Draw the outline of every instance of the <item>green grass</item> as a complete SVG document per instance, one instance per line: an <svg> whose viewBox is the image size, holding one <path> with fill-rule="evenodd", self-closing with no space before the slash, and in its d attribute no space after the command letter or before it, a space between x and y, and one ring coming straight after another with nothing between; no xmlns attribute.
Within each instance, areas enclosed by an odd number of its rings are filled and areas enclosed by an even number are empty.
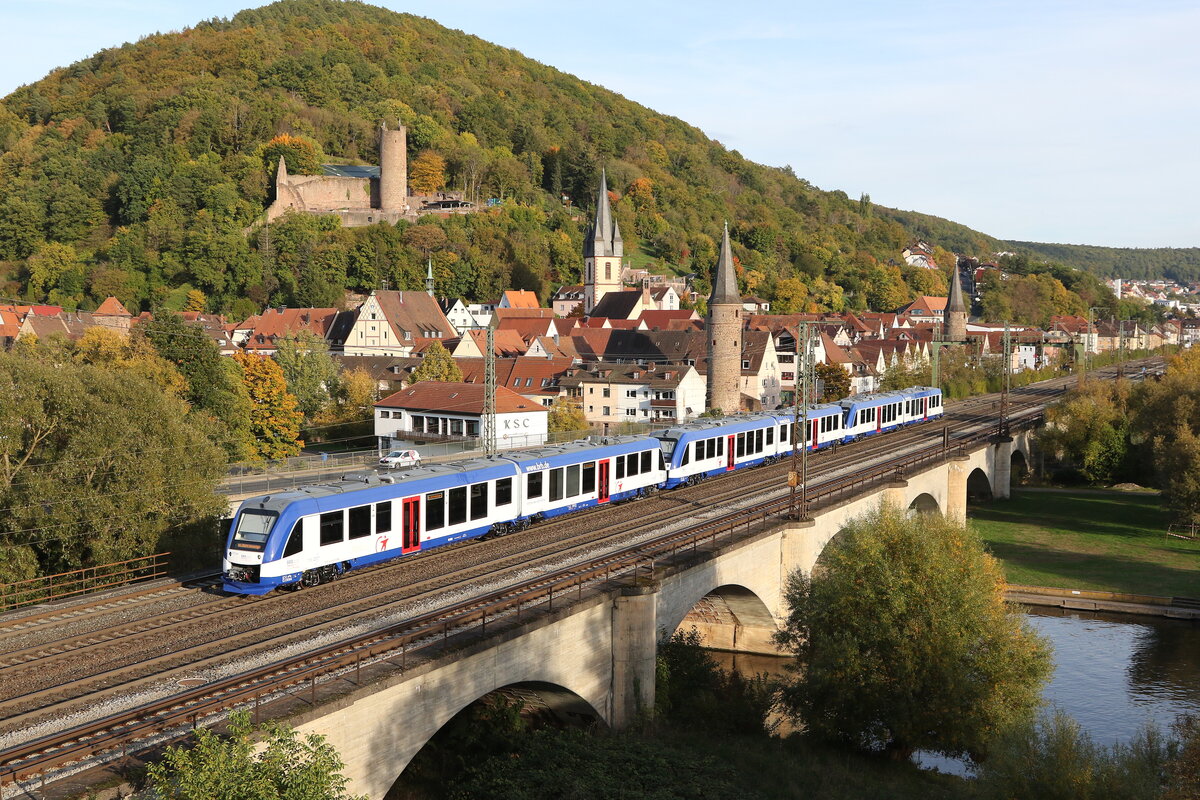
<svg viewBox="0 0 1200 800"><path fill-rule="evenodd" d="M972 525L993 553L1003 561L1006 577L1010 583L1073 589L1083 589L1167 596L1200 597L1200 542L1164 536L1170 517L1155 494L1091 493L1087 491L1037 492L1017 490L1011 499L971 508Z"/></svg>

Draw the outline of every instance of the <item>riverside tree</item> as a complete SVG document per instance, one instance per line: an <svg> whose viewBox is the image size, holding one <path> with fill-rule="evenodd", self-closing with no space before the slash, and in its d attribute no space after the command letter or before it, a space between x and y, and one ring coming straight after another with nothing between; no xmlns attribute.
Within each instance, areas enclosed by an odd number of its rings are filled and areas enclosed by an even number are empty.
<svg viewBox="0 0 1200 800"><path fill-rule="evenodd" d="M298 453L303 445L299 438L303 414L299 411L296 398L289 392L281 368L271 359L238 352L232 357L242 368L244 384L251 404L247 445L254 458L268 460L285 458Z"/></svg>
<svg viewBox="0 0 1200 800"><path fill-rule="evenodd" d="M777 642L797 657L797 678L781 693L785 708L815 736L906 759L917 748L955 756L983 754L997 733L1030 716L1037 707L1040 689L1051 669L1048 648L1003 601L1003 576L996 560L985 552L979 539L965 528L937 515L910 516L887 505L853 521L827 546L814 573L795 572L789 579L786 593L789 615Z"/></svg>
<svg viewBox="0 0 1200 800"><path fill-rule="evenodd" d="M267 724L262 749L257 753L253 727L245 711L231 716L228 736L222 737L203 727L194 732L192 747L173 746L167 749L162 760L147 767L147 777L156 797L162 800L360 800L346 792L348 780L341 772L345 765L336 751L322 736L311 734L301 739L293 729L273 724Z"/></svg>

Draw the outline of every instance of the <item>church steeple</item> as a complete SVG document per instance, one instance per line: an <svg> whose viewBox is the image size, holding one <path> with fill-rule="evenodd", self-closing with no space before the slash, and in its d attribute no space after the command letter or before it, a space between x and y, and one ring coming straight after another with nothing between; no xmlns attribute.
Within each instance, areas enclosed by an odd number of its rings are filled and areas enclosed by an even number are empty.
<svg viewBox="0 0 1200 800"><path fill-rule="evenodd" d="M728 227L726 221L717 265L712 284L712 292L709 299L709 306L716 304L734 304L741 305L741 297L738 288L735 269L732 258Z"/></svg>
<svg viewBox="0 0 1200 800"><path fill-rule="evenodd" d="M602 171L594 218L585 242L585 258L609 256L621 257L623 253L623 243L618 225L612 216L606 180L606 172L602 167Z"/></svg>
<svg viewBox="0 0 1200 800"><path fill-rule="evenodd" d="M617 222L613 216L608 194L606 172L602 169L594 217L584 242L584 312L589 315L605 294L623 289L621 281L623 249L623 243Z"/></svg>
<svg viewBox="0 0 1200 800"><path fill-rule="evenodd" d="M427 294L431 297L435 296L434 278L432 270L432 264L431 259L427 259L427 272L425 280L425 286Z"/></svg>

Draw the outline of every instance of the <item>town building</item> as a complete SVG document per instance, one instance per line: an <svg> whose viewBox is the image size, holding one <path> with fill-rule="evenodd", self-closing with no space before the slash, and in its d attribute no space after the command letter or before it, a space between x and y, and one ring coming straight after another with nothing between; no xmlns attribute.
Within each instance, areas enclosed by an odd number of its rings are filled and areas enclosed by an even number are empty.
<svg viewBox="0 0 1200 800"><path fill-rule="evenodd" d="M487 421L484 415L484 385L480 383L422 381L403 388L380 400L374 406L375 432L380 450L384 451L410 443L481 438L487 434ZM498 386L495 395L496 442L502 448L536 446L546 443L548 428L547 408L502 386Z"/></svg>
<svg viewBox="0 0 1200 800"><path fill-rule="evenodd" d="M733 263L727 223L726 223L708 305L707 332L707 408L733 415L741 410L740 368L742 345L742 305Z"/></svg>
<svg viewBox="0 0 1200 800"><path fill-rule="evenodd" d="M253 315L235 326L231 333L232 343L243 348L245 352L263 356L271 356L277 351L277 342L288 337L308 333L324 341L332 352L341 350L354 321L354 311L340 311L335 308L291 308L281 306L267 309L261 314Z"/></svg>
<svg viewBox="0 0 1200 800"><path fill-rule="evenodd" d="M438 302L423 291L378 290L373 292L358 310L353 325L346 338L343 350L346 355L410 356L429 340L448 340L457 337L457 332L447 319Z"/></svg>
<svg viewBox="0 0 1200 800"><path fill-rule="evenodd" d="M580 403L587 421L607 432L623 423L670 423L694 417L703 412L706 389L704 380L693 366L681 365L599 363L568 369L559 382L566 396Z"/></svg>
<svg viewBox="0 0 1200 800"><path fill-rule="evenodd" d="M618 224L612 214L605 172L602 168L594 219L584 241L584 312L589 315L607 293L618 291L622 288L621 277L622 272L623 242Z"/></svg>

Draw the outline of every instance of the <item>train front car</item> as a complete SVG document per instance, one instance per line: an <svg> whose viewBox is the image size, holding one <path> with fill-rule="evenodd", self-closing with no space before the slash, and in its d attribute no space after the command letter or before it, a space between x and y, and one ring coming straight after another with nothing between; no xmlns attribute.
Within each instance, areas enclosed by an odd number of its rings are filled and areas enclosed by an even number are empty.
<svg viewBox="0 0 1200 800"><path fill-rule="evenodd" d="M844 412L843 425L846 441L850 441L866 436L888 431L898 427L905 423L904 406L907 397L902 391L854 395L839 402Z"/></svg>
<svg viewBox="0 0 1200 800"><path fill-rule="evenodd" d="M277 563L286 545L286 534L298 520L301 512L296 504L308 498L300 491L249 498L241 504L231 526L222 566L224 589L232 593L256 595L265 594L284 583L283 576L271 577L271 565ZM301 575L297 574L291 580L298 581Z"/></svg>

